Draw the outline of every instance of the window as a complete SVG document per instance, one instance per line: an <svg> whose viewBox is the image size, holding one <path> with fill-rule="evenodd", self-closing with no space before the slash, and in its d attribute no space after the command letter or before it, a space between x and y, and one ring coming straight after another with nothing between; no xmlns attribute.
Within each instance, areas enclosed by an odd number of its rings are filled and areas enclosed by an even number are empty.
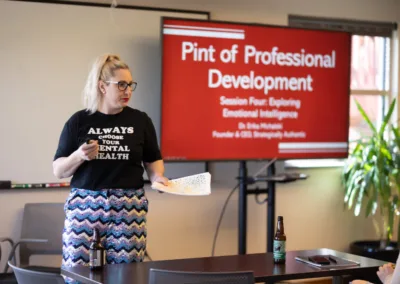
<svg viewBox="0 0 400 284"><path fill-rule="evenodd" d="M289 26L304 28L332 30L346 31L352 33L351 76L349 142L350 148L352 148L352 142L362 137L370 135L371 131L358 110L355 101L359 102L377 128L380 126L388 104L388 97L390 93L391 55L392 38L393 31L397 29L397 25L393 23L383 23L329 19L297 16L289 15ZM285 163L289 166L302 167L308 167L335 166L339 165L338 160L329 160L316 162L313 160L304 161L292 160Z"/></svg>
<svg viewBox="0 0 400 284"><path fill-rule="evenodd" d="M386 99L389 93L389 82L390 38L384 37L377 37L358 35L352 35L352 42L351 79L350 116L349 138L350 144L353 141L371 134L371 130L365 122L356 106L355 101L359 102L377 128L379 127L385 113L385 109L388 101Z"/></svg>

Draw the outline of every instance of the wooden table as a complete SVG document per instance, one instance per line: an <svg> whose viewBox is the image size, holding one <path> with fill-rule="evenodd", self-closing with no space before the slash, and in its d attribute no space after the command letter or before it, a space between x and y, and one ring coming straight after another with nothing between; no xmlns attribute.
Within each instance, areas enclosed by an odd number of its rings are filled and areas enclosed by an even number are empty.
<svg viewBox="0 0 400 284"><path fill-rule="evenodd" d="M278 265L273 263L273 253L267 253L225 256L172 260L146 262L126 264L106 265L102 271L92 272L89 268L81 266L62 269L62 274L86 284L96 284L100 283L105 284L148 284L149 269L153 268L182 271L223 272L240 271L254 271L255 282L266 282L271 283L284 280L324 277L333 276L333 283L341 283L341 276L349 275L360 276L371 274L375 274L379 267L385 263L381 261L358 256L327 249L319 249L317 250L295 251L287 252L287 259L285 265ZM317 254L328 254L360 262L359 266L348 268L324 269L317 268L295 260L295 256L308 256Z"/></svg>

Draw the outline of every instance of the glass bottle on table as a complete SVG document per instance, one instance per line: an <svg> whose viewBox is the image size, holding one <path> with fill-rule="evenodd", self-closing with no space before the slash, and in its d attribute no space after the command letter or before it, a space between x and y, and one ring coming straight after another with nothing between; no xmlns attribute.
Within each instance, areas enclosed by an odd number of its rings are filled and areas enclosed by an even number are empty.
<svg viewBox="0 0 400 284"><path fill-rule="evenodd" d="M100 236L100 234L97 228L93 228L93 236L90 244L89 251L89 266L91 270L100 270L103 268L105 261L105 250L101 243Z"/></svg>
<svg viewBox="0 0 400 284"><path fill-rule="evenodd" d="M276 231L273 242L273 253L274 263L280 264L284 264L286 261L286 236L284 230L283 216L278 216L277 228Z"/></svg>

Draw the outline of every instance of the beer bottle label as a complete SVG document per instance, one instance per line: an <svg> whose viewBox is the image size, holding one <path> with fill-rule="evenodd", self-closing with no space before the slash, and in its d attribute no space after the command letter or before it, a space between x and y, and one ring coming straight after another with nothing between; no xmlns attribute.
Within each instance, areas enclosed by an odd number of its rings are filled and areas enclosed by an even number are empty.
<svg viewBox="0 0 400 284"><path fill-rule="evenodd" d="M282 260L285 259L286 254L286 250L285 246L286 242L284 241L274 240L273 245L273 251L274 259Z"/></svg>
<svg viewBox="0 0 400 284"><path fill-rule="evenodd" d="M92 267L98 267L102 266L104 262L103 251L101 250L91 250L90 253L90 261L89 265Z"/></svg>

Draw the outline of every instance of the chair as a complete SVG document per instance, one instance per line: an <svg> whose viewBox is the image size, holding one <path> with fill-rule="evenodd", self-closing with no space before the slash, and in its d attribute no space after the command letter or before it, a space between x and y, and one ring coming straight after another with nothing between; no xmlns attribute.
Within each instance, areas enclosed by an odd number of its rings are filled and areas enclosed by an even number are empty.
<svg viewBox="0 0 400 284"><path fill-rule="evenodd" d="M18 284L44 284L42 283L51 284L65 284L65 280L64 279L60 274L54 273L43 272L35 271L16 266L10 262L8 262L8 264L13 270L15 275L18 282Z"/></svg>
<svg viewBox="0 0 400 284"><path fill-rule="evenodd" d="M8 238L0 238L0 244L3 242L8 242L12 248L14 245L14 243L12 239ZM0 245L0 260L2 255L1 247Z"/></svg>
<svg viewBox="0 0 400 284"><path fill-rule="evenodd" d="M3 284L17 284L17 282L13 273L7 272L9 273L3 272L5 273L0 272L0 283ZM14 245L14 243L12 239L8 238L0 238L0 260L1 262L2 253L2 249L1 245L6 242L10 244L11 250Z"/></svg>
<svg viewBox="0 0 400 284"><path fill-rule="evenodd" d="M155 269L151 268L149 276L149 284L186 284L188 283L193 284L197 283L216 284L224 283L229 284L254 284L254 276L253 272L248 271L236 272L196 272L174 271L169 270Z"/></svg>
<svg viewBox="0 0 400 284"><path fill-rule="evenodd" d="M27 269L45 272L61 273L61 262L59 267L31 266L29 264L30 255L62 255L62 235L65 216L63 203L26 203L24 209L21 230L20 240L14 244L8 258L7 263L4 269L4 273L6 273L8 269L8 263L14 260L14 265L16 265L16 251L19 246L19 266Z"/></svg>

